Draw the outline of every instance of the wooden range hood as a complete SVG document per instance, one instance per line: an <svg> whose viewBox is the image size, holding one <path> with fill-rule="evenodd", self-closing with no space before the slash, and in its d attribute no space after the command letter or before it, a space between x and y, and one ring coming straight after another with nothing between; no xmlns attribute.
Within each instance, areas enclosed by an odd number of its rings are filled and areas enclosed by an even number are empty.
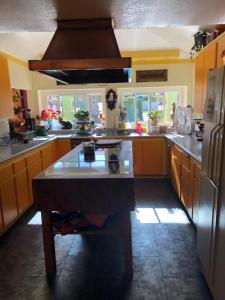
<svg viewBox="0 0 225 300"><path fill-rule="evenodd" d="M42 73L54 78L58 81L64 84L102 83L107 83L128 82L131 65L131 58L121 58L120 52L118 47L113 28L113 20L110 18L104 18L102 19L91 19L65 20L57 21L57 29L42 59L43 60L29 60L29 70L36 71Z"/></svg>

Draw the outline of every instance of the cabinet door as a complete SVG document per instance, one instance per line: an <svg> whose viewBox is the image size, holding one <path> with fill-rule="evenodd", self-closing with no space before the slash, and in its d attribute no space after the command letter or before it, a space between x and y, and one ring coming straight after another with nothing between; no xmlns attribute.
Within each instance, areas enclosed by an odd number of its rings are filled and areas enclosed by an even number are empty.
<svg viewBox="0 0 225 300"><path fill-rule="evenodd" d="M9 74L8 65L7 59L3 57L0 56L0 117L9 117L13 116L13 107L11 90Z"/></svg>
<svg viewBox="0 0 225 300"><path fill-rule="evenodd" d="M2 213L1 202L0 205L0 235L1 233L2 232L4 227L3 226L3 220Z"/></svg>
<svg viewBox="0 0 225 300"><path fill-rule="evenodd" d="M13 162L13 169L15 182L16 196L17 200L18 212L21 213L27 209L30 205L29 187L28 184L28 178L26 169L25 158L23 158Z"/></svg>
<svg viewBox="0 0 225 300"><path fill-rule="evenodd" d="M27 177L28 176L29 189L30 201L33 202L33 198L32 183L32 178L33 178L39 174L42 170L42 168L41 155L39 149L38 151L34 152L26 157Z"/></svg>
<svg viewBox="0 0 225 300"><path fill-rule="evenodd" d="M152 138L148 140L143 140L143 148L142 152L143 158L142 156L143 164L143 174L146 175L165 175L165 147L165 143L164 139L158 139Z"/></svg>
<svg viewBox="0 0 225 300"><path fill-rule="evenodd" d="M221 194L218 208L216 218L217 222L214 238L214 243L215 247L211 246L212 247L211 254L212 268L211 279L213 291L213 294L216 300L224 300L225 290L224 278L225 276L225 196L224 198L225 192L225 175L223 171L221 183L221 191L220 189Z"/></svg>
<svg viewBox="0 0 225 300"><path fill-rule="evenodd" d="M225 49L225 35L222 36L222 38L221 36L219 40L218 38L218 42L217 57L217 67L222 67L223 65L223 63L221 57L222 51L224 51Z"/></svg>
<svg viewBox="0 0 225 300"><path fill-rule="evenodd" d="M133 141L133 157L134 171L134 175L142 175L143 173L143 152L142 141L134 140Z"/></svg>
<svg viewBox="0 0 225 300"><path fill-rule="evenodd" d="M190 217L192 217L192 189L191 180L190 169L188 169L183 165L182 165L181 184L181 193L180 191L181 196L181 200L184 206L187 210L189 214Z"/></svg>
<svg viewBox="0 0 225 300"><path fill-rule="evenodd" d="M172 149L171 160L171 176L172 184L178 196L179 198L180 196L181 176L181 159L182 151L174 145L173 145Z"/></svg>
<svg viewBox="0 0 225 300"><path fill-rule="evenodd" d="M206 97L207 89L208 73L210 69L216 68L217 52L217 43L214 43L210 45L203 51L204 55L204 59L203 78L203 108L204 106L205 99Z"/></svg>
<svg viewBox="0 0 225 300"><path fill-rule="evenodd" d="M51 143L49 144L48 145L43 147L44 148L41 148L40 152L41 152L42 168L44 170L52 164L54 160L53 157L54 153L53 152L53 144Z"/></svg>
<svg viewBox="0 0 225 300"><path fill-rule="evenodd" d="M199 205L200 187L200 179L201 167L200 165L196 163L194 168L194 172L193 189L193 220L196 225L198 224L198 217Z"/></svg>
<svg viewBox="0 0 225 300"><path fill-rule="evenodd" d="M18 215L17 210L17 205L14 182L12 165L10 164L11 165L7 165L0 168L0 198L2 210L3 222L4 226L8 226L17 216Z"/></svg>
<svg viewBox="0 0 225 300"><path fill-rule="evenodd" d="M71 151L71 143L70 139L62 138L64 139L58 139L55 141L55 145L56 159L57 160L61 157L63 156L70 151Z"/></svg>
<svg viewBox="0 0 225 300"><path fill-rule="evenodd" d="M194 105L193 107L194 113L198 113L198 114L202 113L203 105L203 67L204 57L203 53L199 53L195 60L195 94Z"/></svg>
<svg viewBox="0 0 225 300"><path fill-rule="evenodd" d="M193 220L196 225L198 224L198 217L199 205L199 201L200 185L200 181L199 181L195 179L194 178L193 194Z"/></svg>

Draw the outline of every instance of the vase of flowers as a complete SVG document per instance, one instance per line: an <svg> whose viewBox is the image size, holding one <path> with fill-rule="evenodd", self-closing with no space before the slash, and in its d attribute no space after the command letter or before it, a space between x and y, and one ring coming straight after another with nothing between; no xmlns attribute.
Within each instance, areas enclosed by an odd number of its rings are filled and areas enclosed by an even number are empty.
<svg viewBox="0 0 225 300"><path fill-rule="evenodd" d="M54 111L53 109L50 109L46 110L42 110L40 115L37 115L36 117L36 121L37 119L40 123L40 126L45 126L47 130L51 130L52 128L52 121L55 120L59 120L60 115L60 111Z"/></svg>

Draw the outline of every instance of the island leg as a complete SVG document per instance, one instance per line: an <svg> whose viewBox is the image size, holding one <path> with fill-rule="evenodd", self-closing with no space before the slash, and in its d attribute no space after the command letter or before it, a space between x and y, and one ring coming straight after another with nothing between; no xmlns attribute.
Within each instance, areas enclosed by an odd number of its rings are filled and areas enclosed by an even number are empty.
<svg viewBox="0 0 225 300"><path fill-rule="evenodd" d="M42 211L41 213L42 217L42 225L43 237L44 251L45 259L46 275L49 277L54 277L54 276L56 272L56 266L55 247L54 238L51 220L51 212L46 211Z"/></svg>
<svg viewBox="0 0 225 300"><path fill-rule="evenodd" d="M133 276L133 270L132 251L132 244L131 229L130 212L125 212L122 217L123 227L123 233L124 249L124 253L125 271L125 279L127 280L131 280Z"/></svg>

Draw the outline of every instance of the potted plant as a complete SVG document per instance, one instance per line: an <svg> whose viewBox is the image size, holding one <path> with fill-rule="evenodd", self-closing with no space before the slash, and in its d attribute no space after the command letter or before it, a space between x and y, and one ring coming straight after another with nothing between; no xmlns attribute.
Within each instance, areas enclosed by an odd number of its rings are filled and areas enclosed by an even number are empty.
<svg viewBox="0 0 225 300"><path fill-rule="evenodd" d="M158 122L160 118L159 117L159 112L157 111L151 111L148 115L151 121L151 125L153 126L157 126Z"/></svg>
<svg viewBox="0 0 225 300"><path fill-rule="evenodd" d="M192 47L190 52L191 58L193 58L195 54L201 50L202 48L206 46L207 42L207 38L209 35L210 34L204 31L199 31L194 34L194 43L193 47Z"/></svg>
<svg viewBox="0 0 225 300"><path fill-rule="evenodd" d="M90 117L90 115L88 111L80 110L74 114L74 116L77 120L82 121L89 121Z"/></svg>

